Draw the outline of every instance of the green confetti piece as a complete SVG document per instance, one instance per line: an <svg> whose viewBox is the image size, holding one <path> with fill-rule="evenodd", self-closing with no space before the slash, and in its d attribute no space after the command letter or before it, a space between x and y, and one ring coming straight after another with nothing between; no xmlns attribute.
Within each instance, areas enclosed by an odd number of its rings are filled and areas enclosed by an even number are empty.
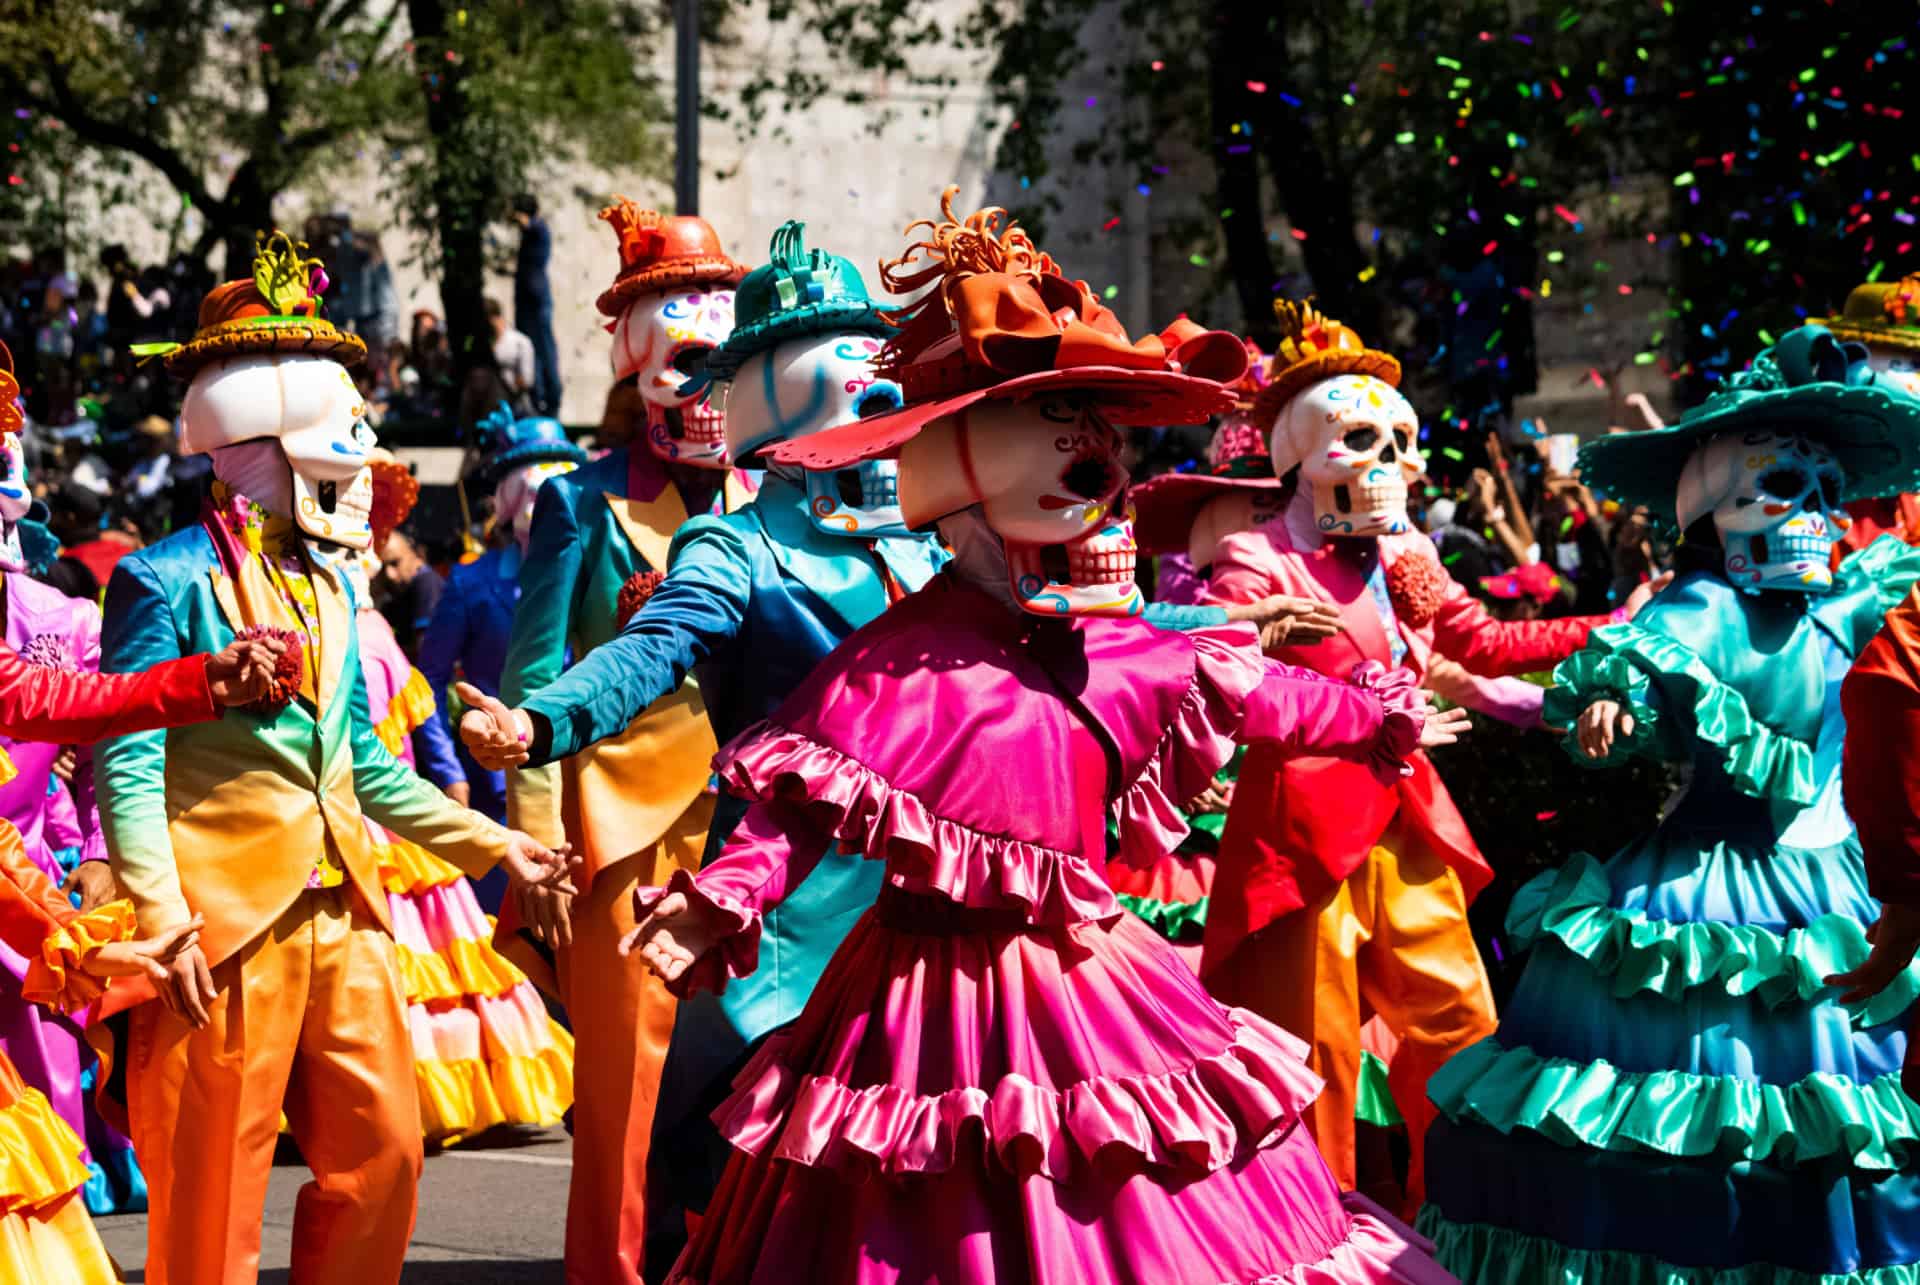
<svg viewBox="0 0 1920 1285"><path fill-rule="evenodd" d="M1886 268L1886 262L1884 260L1875 262L1867 277L1868 283L1877 282Z"/></svg>
<svg viewBox="0 0 1920 1285"><path fill-rule="evenodd" d="M1403 145L1410 144L1415 141L1417 135L1412 131L1402 131L1395 136L1395 143Z"/></svg>
<svg viewBox="0 0 1920 1285"><path fill-rule="evenodd" d="M1208 259L1204 254L1195 253L1189 256L1189 261L1192 266L1199 267L1204 267L1208 265Z"/></svg>
<svg viewBox="0 0 1920 1285"><path fill-rule="evenodd" d="M1112 299L1118 296L1119 291L1117 285L1110 285L1103 290L1103 297L1106 299Z"/></svg>
<svg viewBox="0 0 1920 1285"><path fill-rule="evenodd" d="M1808 217L1804 208L1801 202L1796 200L1792 204L1792 209L1795 219L1796 225L1803 226L1807 223Z"/></svg>
<svg viewBox="0 0 1920 1285"><path fill-rule="evenodd" d="M1774 335L1767 329L1763 328L1758 331L1758 336L1764 345L1772 346L1776 341Z"/></svg>
<svg viewBox="0 0 1920 1285"><path fill-rule="evenodd" d="M1634 363L1639 366L1653 365L1657 360L1657 353L1650 351L1642 351L1634 355Z"/></svg>
<svg viewBox="0 0 1920 1285"><path fill-rule="evenodd" d="M1695 174L1691 171L1687 171L1675 176L1672 181L1672 185L1676 187L1684 187L1692 185L1695 181Z"/></svg>
<svg viewBox="0 0 1920 1285"><path fill-rule="evenodd" d="M1436 56L1434 61L1437 65L1454 70L1460 70L1462 65L1458 60L1445 56Z"/></svg>
<svg viewBox="0 0 1920 1285"><path fill-rule="evenodd" d="M1464 453L1456 448L1450 447L1446 447L1442 449L1442 454L1448 458L1456 462L1460 462L1464 460Z"/></svg>
<svg viewBox="0 0 1920 1285"><path fill-rule="evenodd" d="M1503 217L1511 226L1518 227L1522 226L1522 221L1516 214L1508 213Z"/></svg>

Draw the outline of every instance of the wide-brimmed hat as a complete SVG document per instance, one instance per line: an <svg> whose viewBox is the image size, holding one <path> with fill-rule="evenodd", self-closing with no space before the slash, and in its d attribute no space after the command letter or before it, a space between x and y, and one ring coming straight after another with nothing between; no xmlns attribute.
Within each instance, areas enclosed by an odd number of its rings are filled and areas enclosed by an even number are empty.
<svg viewBox="0 0 1920 1285"><path fill-rule="evenodd" d="M1864 346L1843 342L1822 325L1807 324L1795 329L1755 357L1750 367L1731 376L1724 387L1667 428L1607 436L1585 443L1578 458L1582 478L1592 489L1627 506L1645 506L1668 521L1674 521L1678 480L1689 456L1712 436L1732 432L1775 433L1805 437L1833 453L1846 474L1842 499L1882 496L1920 489L1920 400L1876 386Z"/></svg>
<svg viewBox="0 0 1920 1285"><path fill-rule="evenodd" d="M476 425L482 448L488 455L481 467L482 485L490 490L508 473L519 467L548 462L563 462L580 465L588 461L588 452L570 440L558 420L542 416L517 418L509 404L503 401Z"/></svg>
<svg viewBox="0 0 1920 1285"><path fill-rule="evenodd" d="M700 286L735 286L747 272L747 268L726 255L716 232L704 219L692 215L668 216L643 208L624 196L616 196L615 202L598 213L618 234L621 266L613 284L597 298L596 306L603 315L618 318L634 297Z"/></svg>
<svg viewBox="0 0 1920 1285"><path fill-rule="evenodd" d="M1849 294L1840 316L1826 319L1822 324L1842 340L1920 352L1920 272L1892 282L1871 282L1855 287Z"/></svg>
<svg viewBox="0 0 1920 1285"><path fill-rule="evenodd" d="M1189 534L1202 508L1221 495L1237 490L1273 492L1280 489L1263 432L1239 410L1222 421L1210 442L1208 471L1165 473L1146 480L1128 492L1135 509L1135 537L1142 551L1154 555L1188 550Z"/></svg>
<svg viewBox="0 0 1920 1285"><path fill-rule="evenodd" d="M891 456L927 424L986 399L1015 400L1069 392L1094 398L1109 421L1119 426L1197 424L1234 404L1230 385L1245 372L1246 352L1239 338L1181 319L1160 334L1134 341L1083 281L1070 281L1016 224L1002 227L1005 211L987 207L961 220L951 206L957 186L942 193L942 218L910 224L907 235L927 230L900 258L881 264L881 280L894 294L907 295L931 286L905 307L885 315L897 328L874 364L901 385L905 403L899 410L766 447L763 457L811 469L841 468L861 460Z"/></svg>
<svg viewBox="0 0 1920 1285"><path fill-rule="evenodd" d="M257 235L252 278L224 283L207 294L199 309L197 333L186 343L135 344L130 350L139 356L164 355L168 371L184 380L210 362L236 357L270 353L299 354L327 358L352 367L365 359L366 345L359 336L339 330L319 314L320 296L328 282L318 260L306 257L307 243L292 241L283 231Z"/></svg>
<svg viewBox="0 0 1920 1285"><path fill-rule="evenodd" d="M852 261L804 245L802 221L787 221L772 236L767 263L750 271L739 284L735 298L735 326L729 337L710 354L705 370L710 379L729 380L747 358L789 340L851 329L881 336L891 330Z"/></svg>
<svg viewBox="0 0 1920 1285"><path fill-rule="evenodd" d="M1300 391L1323 380L1346 374L1372 375L1397 388L1401 373L1399 362L1390 354L1369 348L1351 328L1318 312L1311 298L1306 301L1275 300L1274 312L1283 334L1268 368L1264 386L1253 396L1252 409L1255 421L1270 427L1283 405Z"/></svg>

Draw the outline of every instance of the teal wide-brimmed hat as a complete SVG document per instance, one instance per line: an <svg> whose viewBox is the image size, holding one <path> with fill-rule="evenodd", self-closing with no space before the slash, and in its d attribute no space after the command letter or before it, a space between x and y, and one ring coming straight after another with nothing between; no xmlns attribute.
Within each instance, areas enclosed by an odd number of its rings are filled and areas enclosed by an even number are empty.
<svg viewBox="0 0 1920 1285"><path fill-rule="evenodd" d="M1678 480L1689 456L1712 436L1732 432L1792 434L1816 442L1834 455L1846 473L1842 499L1881 497L1920 489L1920 400L1887 386L1876 386L1864 345L1843 342L1821 325L1802 325L1756 356L1750 367L1729 377L1725 386L1668 428L1602 437L1584 445L1578 458L1582 479L1591 489L1626 506L1644 506L1669 522L1674 521Z"/></svg>
<svg viewBox="0 0 1920 1285"><path fill-rule="evenodd" d="M511 406L503 401L476 425L482 448L487 454L481 468L481 484L490 490L512 470L523 466L549 462L566 462L577 466L588 462L588 453L568 438L562 425L550 416L516 417Z"/></svg>
<svg viewBox="0 0 1920 1285"><path fill-rule="evenodd" d="M712 380L730 380L745 360L782 342L848 329L880 336L891 331L870 296L860 272L848 259L804 247L802 221L788 221L773 233L767 263L749 272L736 289L735 325L731 334L710 356L704 371Z"/></svg>

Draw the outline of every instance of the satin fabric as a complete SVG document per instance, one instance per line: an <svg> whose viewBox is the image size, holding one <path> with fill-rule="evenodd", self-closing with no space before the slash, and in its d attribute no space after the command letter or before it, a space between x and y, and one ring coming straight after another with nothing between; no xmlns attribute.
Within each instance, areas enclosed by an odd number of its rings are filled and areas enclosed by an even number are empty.
<svg viewBox="0 0 1920 1285"><path fill-rule="evenodd" d="M1628 751L1690 757L1692 784L1658 828L1606 861L1600 879L1545 880L1516 899L1514 914L1527 934L1604 886L1606 908L1676 933L1691 924L1772 936L1750 971L1686 966L1662 977L1570 930L1540 932L1497 1033L1434 1076L1431 1096L1451 1122L1430 1137L1431 1225L1447 1228L1448 1264L1467 1281L1507 1282L1513 1260L1544 1265L1562 1234L1572 1250L1606 1251L1584 1279L1656 1279L1662 1262L1763 1275L1767 1267L1830 1274L1909 1267L1920 1242L1911 1231L1920 1155L1920 1111L1897 1088L1907 1044L1903 1014L1842 1008L1832 988L1803 989L1783 943L1844 916L1860 930L1878 914L1841 796L1842 676L1884 612L1920 575L1920 556L1884 540L1844 563L1835 593L1807 604L1784 595L1743 595L1712 574L1682 577L1621 634L1602 630L1593 643L1619 664L1568 663L1548 704L1575 710L1598 698L1619 699L1649 715ZM1635 1219L1650 1188L1675 1196L1659 1214Z"/></svg>
<svg viewBox="0 0 1920 1285"><path fill-rule="evenodd" d="M1495 1024L1491 986L1465 920L1465 901L1458 877L1431 852L1391 829L1360 867L1305 912L1282 919L1248 940L1207 982L1219 999L1260 1012L1309 1042L1309 1063L1327 1085L1304 1116L1342 1189L1357 1186L1356 1131L1362 1056L1362 1012L1375 1014L1399 1038L1387 1073L1391 1097L1406 1124L1410 1150L1406 1190L1413 1209L1424 1191L1424 1135L1435 1114L1426 1092L1428 1077L1454 1053L1491 1033Z"/></svg>
<svg viewBox="0 0 1920 1285"><path fill-rule="evenodd" d="M132 1132L150 1184L147 1280L152 1285L248 1285L257 1278L263 1205L284 1102L286 1122L314 1176L296 1198L291 1257L293 1278L314 1285L361 1285L398 1279L413 1224L423 1152L410 1040L392 939L347 887L304 891L272 926L212 969L218 993L208 1026L197 1031L156 1002L133 1011L128 1070Z"/></svg>
<svg viewBox="0 0 1920 1285"><path fill-rule="evenodd" d="M444 722L450 709L449 690L457 670L462 678L490 696L499 697L520 587L521 551L516 543L490 550L473 562L453 566L435 613L421 638L417 665L431 685ZM505 773L480 768L457 741L454 747L471 790L471 806L497 820L506 819ZM452 782L434 779L442 788Z"/></svg>

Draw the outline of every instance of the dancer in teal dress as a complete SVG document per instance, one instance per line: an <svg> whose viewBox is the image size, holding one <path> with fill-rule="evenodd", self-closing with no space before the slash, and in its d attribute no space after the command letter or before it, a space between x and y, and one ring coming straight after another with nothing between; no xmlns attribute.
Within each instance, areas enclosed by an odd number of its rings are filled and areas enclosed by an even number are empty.
<svg viewBox="0 0 1920 1285"><path fill-rule="evenodd" d="M1429 1201L1419 1226L1437 1242L1442 1263L1472 1285L1920 1285L1920 1109L1900 1089L1907 1011L1920 989L1915 968L1865 1004L1845 1007L1825 979L1866 959L1866 929L1879 915L1841 798L1841 679L1920 572L1916 552L1886 538L1829 570L1843 500L1910 490L1920 463L1920 401L1875 385L1863 351L1811 325L1794 331L1673 428L1591 442L1581 463L1595 489L1675 518L1687 534L1683 572L1632 624L1603 628L1557 671L1546 720L1567 726L1574 757L1600 766L1639 752L1690 764L1691 781L1657 828L1604 862L1583 855L1521 890L1507 932L1532 955L1495 1035L1457 1056L1430 1083L1441 1116L1428 1137Z"/></svg>

